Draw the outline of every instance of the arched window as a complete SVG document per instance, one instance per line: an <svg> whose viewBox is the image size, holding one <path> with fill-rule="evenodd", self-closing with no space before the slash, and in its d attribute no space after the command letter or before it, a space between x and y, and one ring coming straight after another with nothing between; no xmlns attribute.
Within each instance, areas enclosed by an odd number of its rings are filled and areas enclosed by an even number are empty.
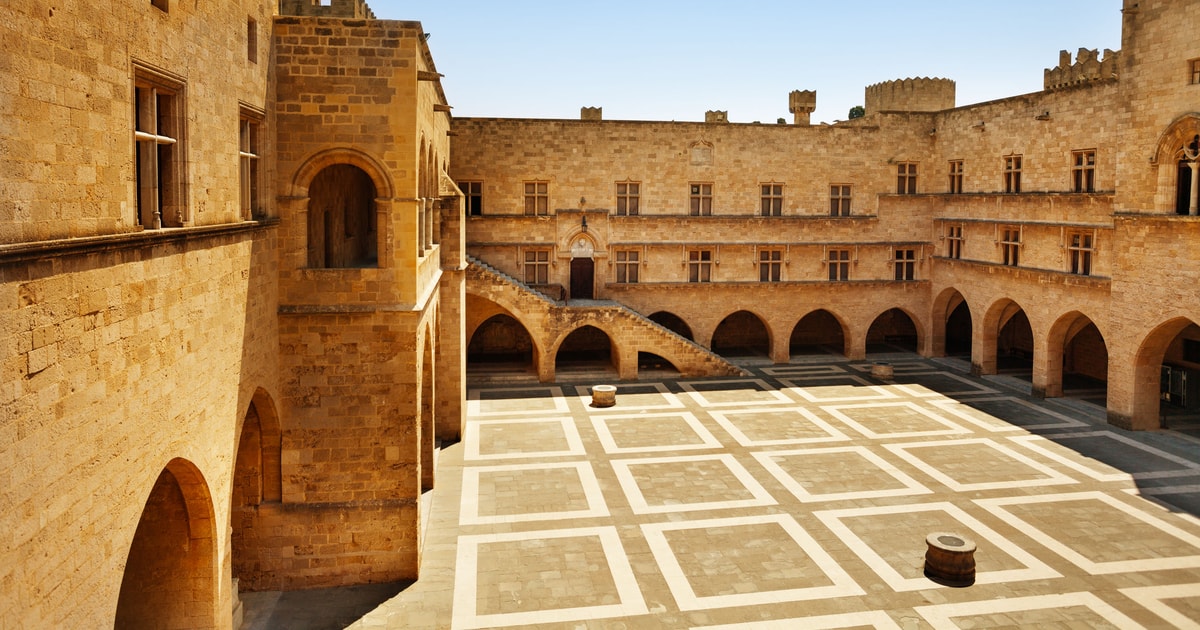
<svg viewBox="0 0 1200 630"><path fill-rule="evenodd" d="M376 266L378 261L375 207L376 189L369 175L358 167L348 164L335 164L324 168L314 177L309 187L308 216L308 266L319 268L343 268Z"/></svg>
<svg viewBox="0 0 1200 630"><path fill-rule="evenodd" d="M1197 176L1197 171L1200 164L1200 135L1197 135L1177 152L1178 172L1176 191L1176 213L1182 215L1196 215L1198 211L1198 186L1200 180Z"/></svg>

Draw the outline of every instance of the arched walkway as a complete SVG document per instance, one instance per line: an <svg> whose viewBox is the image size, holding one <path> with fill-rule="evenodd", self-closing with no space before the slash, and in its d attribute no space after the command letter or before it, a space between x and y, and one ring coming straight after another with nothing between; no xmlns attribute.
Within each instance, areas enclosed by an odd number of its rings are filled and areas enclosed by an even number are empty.
<svg viewBox="0 0 1200 630"><path fill-rule="evenodd" d="M657 376L670 377L677 376L679 372L678 368L670 361L654 353L638 351L638 368L639 378L652 375Z"/></svg>
<svg viewBox="0 0 1200 630"><path fill-rule="evenodd" d="M1097 326L1086 316L1078 312L1071 312L1059 318L1051 328L1048 336L1045 396L1062 396L1086 400L1102 406L1106 405L1107 397L1108 355L1107 345Z"/></svg>
<svg viewBox="0 0 1200 630"><path fill-rule="evenodd" d="M737 311L724 318L714 331L712 339L712 351L726 357L769 357L771 348L769 331L763 321L756 315L748 311Z"/></svg>
<svg viewBox="0 0 1200 630"><path fill-rule="evenodd" d="M950 312L945 321L945 338L944 355L951 357L964 357L969 360L971 355L973 326L969 307L965 301L960 301Z"/></svg>
<svg viewBox="0 0 1200 630"><path fill-rule="evenodd" d="M421 377L420 420L420 445L419 449L421 472L421 491L432 490L435 482L435 460L434 454L436 437L434 410L435 405L434 346L435 340L431 329L427 326L424 334L423 345Z"/></svg>
<svg viewBox="0 0 1200 630"><path fill-rule="evenodd" d="M244 417L241 433L237 445L230 510L232 551L231 560L233 577L238 580L239 591L260 591L261 569L266 540L272 533L262 531L260 524L260 508L263 503L280 503L282 498L281 453L281 431L272 400L264 390L258 389Z"/></svg>
<svg viewBox="0 0 1200 630"><path fill-rule="evenodd" d="M519 371L536 373L536 361L538 356L535 345L527 329L515 318L507 314L496 314L486 320L476 328L470 339L467 349L467 373L483 370L490 372L501 371Z"/></svg>
<svg viewBox="0 0 1200 630"><path fill-rule="evenodd" d="M359 167L349 164L334 164L321 169L313 178L308 188L307 252L309 268L340 268L374 266L378 260L378 244L375 207L376 189L371 177Z"/></svg>
<svg viewBox="0 0 1200 630"><path fill-rule="evenodd" d="M1140 429L1159 428L1164 420L1167 426L1184 421L1194 423L1200 419L1200 326L1186 318L1176 318L1159 325L1143 341L1136 356L1134 368L1132 426Z"/></svg>
<svg viewBox="0 0 1200 630"><path fill-rule="evenodd" d="M590 372L606 372L615 377L618 370L614 360L618 357L610 338L607 333L593 326L585 325L573 331L564 338L555 355L555 372L557 378L570 378L570 373Z"/></svg>
<svg viewBox="0 0 1200 630"><path fill-rule="evenodd" d="M1026 380L1032 380L1034 349L1033 333L1029 320L1023 309L1017 309L1001 325L996 338L996 357L997 373L1013 375Z"/></svg>
<svg viewBox="0 0 1200 630"><path fill-rule="evenodd" d="M827 310L819 309L806 315L798 321L791 333L789 343L789 352L792 356L803 355L822 355L826 354L845 355L845 336L843 326L835 316Z"/></svg>
<svg viewBox="0 0 1200 630"><path fill-rule="evenodd" d="M154 628L204 629L218 627L216 613L216 587L217 567L214 537L215 530L212 501L207 485L194 465L182 459L174 459L161 471L147 498L129 550L116 610L115 628Z"/></svg>
<svg viewBox="0 0 1200 630"><path fill-rule="evenodd" d="M683 319L667 311L659 311L648 316L648 319L689 340L694 341L694 337L690 328Z"/></svg>
<svg viewBox="0 0 1200 630"><path fill-rule="evenodd" d="M866 350L868 354L873 353L905 351L910 352L917 352L919 347L919 332L912 318L900 308L892 308L880 314L872 323L868 331L866 339Z"/></svg>

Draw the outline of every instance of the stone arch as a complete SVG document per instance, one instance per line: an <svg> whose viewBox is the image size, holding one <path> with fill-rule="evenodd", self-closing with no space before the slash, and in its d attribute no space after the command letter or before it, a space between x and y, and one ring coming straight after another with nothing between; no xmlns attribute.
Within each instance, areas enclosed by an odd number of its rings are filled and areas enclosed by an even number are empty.
<svg viewBox="0 0 1200 630"><path fill-rule="evenodd" d="M491 315L472 330L468 336L467 355L467 364L468 370L491 364L518 364L530 367L536 372L540 352L536 341L522 322L506 311Z"/></svg>
<svg viewBox="0 0 1200 630"><path fill-rule="evenodd" d="M1009 298L1000 298L991 305L984 316L980 333L976 341L981 358L979 373L986 374L994 374L1001 370L1022 374L1026 372L1032 373L1035 335L1030 321L1022 305Z"/></svg>
<svg viewBox="0 0 1200 630"><path fill-rule="evenodd" d="M1197 140L1200 135L1200 113L1190 112L1178 117L1169 124L1159 136L1151 160L1158 169L1158 193L1155 199L1155 210L1164 213L1188 213L1186 207L1180 212L1181 197L1190 191L1191 171L1181 167L1180 160L1183 148Z"/></svg>
<svg viewBox="0 0 1200 630"><path fill-rule="evenodd" d="M1050 327L1047 336L1045 370L1043 390L1046 397L1062 396L1069 391L1078 391L1089 385L1106 383L1108 371L1108 350L1104 337L1093 320L1078 311L1072 311L1059 317ZM1103 389L1099 402L1103 404Z"/></svg>
<svg viewBox="0 0 1200 630"><path fill-rule="evenodd" d="M895 307L883 311L873 319L866 336L866 347L868 352L887 352L899 350L903 351L918 352L922 338L921 331L916 318L904 309L899 307Z"/></svg>
<svg viewBox="0 0 1200 630"><path fill-rule="evenodd" d="M643 351L638 351L637 357L639 375L642 371L671 372L678 374L680 372L677 366L669 359L654 353Z"/></svg>
<svg viewBox="0 0 1200 630"><path fill-rule="evenodd" d="M1131 415L1128 419L1128 428L1149 429L1161 427L1161 384L1163 363L1167 363L1168 353L1185 332L1192 330L1200 339L1200 329L1194 321L1186 317L1177 317L1160 324L1148 333L1139 346L1134 361L1132 403Z"/></svg>
<svg viewBox="0 0 1200 630"><path fill-rule="evenodd" d="M129 548L116 609L115 628L176 628L201 629L221 627L217 615L217 584L218 570L213 503L208 486L199 470L189 461L177 458L170 461L159 473L148 495Z"/></svg>
<svg viewBox="0 0 1200 630"><path fill-rule="evenodd" d="M712 351L723 356L770 356L772 333L766 321L758 315L748 310L739 310L724 317L714 330L711 345Z"/></svg>
<svg viewBox="0 0 1200 630"><path fill-rule="evenodd" d="M789 351L791 355L835 353L846 356L847 352L846 343L847 339L845 323L834 313L826 309L814 309L799 319L793 328L789 340Z"/></svg>
<svg viewBox="0 0 1200 630"><path fill-rule="evenodd" d="M421 485L422 491L433 489L435 474L435 459L434 455L436 432L434 411L435 403L435 367L434 363L435 339L430 325L426 324L423 335L421 356L419 414L420 412L420 443Z"/></svg>
<svg viewBox="0 0 1200 630"><path fill-rule="evenodd" d="M280 505L282 497L281 429L273 401L265 389L257 388L244 414L236 445L230 508L232 577L237 581L239 591L253 591L265 589L263 569L267 561L266 540L273 534L262 529L262 503Z"/></svg>
<svg viewBox="0 0 1200 630"><path fill-rule="evenodd" d="M932 356L970 356L972 349L972 332L973 326L971 309L966 299L956 288L951 287L943 290L934 300L932 310Z"/></svg>
<svg viewBox="0 0 1200 630"><path fill-rule="evenodd" d="M376 201L378 194L370 175L359 167L351 164L332 164L317 172L308 185L306 242L307 263L310 268L339 268L373 266L378 264L379 242Z"/></svg>
<svg viewBox="0 0 1200 630"><path fill-rule="evenodd" d="M329 166L340 164L353 165L365 172L371 179L379 199L392 199L394 195L394 187L388 175L388 170L372 156L359 150L350 148L335 148L321 151L307 158L294 174L289 193L292 197L308 197L311 181L320 171Z"/></svg>
<svg viewBox="0 0 1200 630"><path fill-rule="evenodd" d="M590 371L611 371L614 375L619 373L620 354L613 334L600 326L595 322L587 322L563 333L552 347L555 374L560 373L564 368L577 370L582 369Z"/></svg>
<svg viewBox="0 0 1200 630"><path fill-rule="evenodd" d="M689 340L694 342L694 336L690 327L684 319L668 311L658 311L648 316L648 319Z"/></svg>

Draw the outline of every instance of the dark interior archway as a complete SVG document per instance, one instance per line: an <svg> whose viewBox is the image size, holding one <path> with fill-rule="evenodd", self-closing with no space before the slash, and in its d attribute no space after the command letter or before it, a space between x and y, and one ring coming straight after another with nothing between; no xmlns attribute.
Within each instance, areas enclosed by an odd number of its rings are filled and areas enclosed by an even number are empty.
<svg viewBox="0 0 1200 630"><path fill-rule="evenodd" d="M712 351L727 357L750 357L757 356L766 357L770 356L770 336L765 324L758 316L748 311L738 311L726 317L717 327L713 334L712 343Z"/></svg>
<svg viewBox="0 0 1200 630"><path fill-rule="evenodd" d="M1105 341L1094 323L1089 321L1067 339L1063 349L1063 363L1062 372L1064 396L1086 400L1102 406L1106 404L1107 396L1108 353Z"/></svg>
<svg viewBox="0 0 1200 630"><path fill-rule="evenodd" d="M1027 316L1023 310L1017 310L1001 326L996 339L997 373L1008 374L1027 380L1032 380L1033 354L1033 336L1031 327Z"/></svg>
<svg viewBox="0 0 1200 630"><path fill-rule="evenodd" d="M823 309L819 309L806 315L798 321L792 331L789 342L789 353L794 356L827 354L844 355L845 351L845 341L844 332L841 324L832 313Z"/></svg>
<svg viewBox="0 0 1200 630"><path fill-rule="evenodd" d="M915 324L908 314L897 308L893 308L877 316L868 330L866 341L866 349L867 353L895 352L899 351L918 352L918 332Z"/></svg>
<svg viewBox="0 0 1200 630"><path fill-rule="evenodd" d="M339 268L375 266L378 260L375 209L376 188L369 175L358 167L347 164L336 164L324 168L314 177L308 188L307 254L309 268Z"/></svg>
<svg viewBox="0 0 1200 630"><path fill-rule="evenodd" d="M945 325L945 355L969 358L971 357L973 328L970 310L965 301L962 301L953 309L947 318Z"/></svg>
<svg viewBox="0 0 1200 630"><path fill-rule="evenodd" d="M473 333L467 347L467 369L492 369L506 365L528 369L534 367L534 346L532 338L525 327L509 314L496 314L484 321Z"/></svg>
<svg viewBox="0 0 1200 630"><path fill-rule="evenodd" d="M694 341L694 337L690 328L684 320L675 314L665 311L659 311L648 316L648 319L689 340Z"/></svg>
<svg viewBox="0 0 1200 630"><path fill-rule="evenodd" d="M585 325L573 331L562 341L556 354L555 363L556 374L561 375L565 372L596 371L616 373L616 367L613 361L615 355L610 338L605 332L593 326Z"/></svg>
<svg viewBox="0 0 1200 630"><path fill-rule="evenodd" d="M665 375L678 374L679 370L672 362L654 353L644 352L638 351L638 365L639 375L660 374Z"/></svg>
<svg viewBox="0 0 1200 630"><path fill-rule="evenodd" d="M262 529L263 504L280 504L282 497L281 453L281 433L271 400L264 391L259 390L250 404L244 418L236 453L231 500L231 563L233 576L238 579L239 591L256 591L268 587L263 584L265 557L272 552L267 547L267 541L273 534Z"/></svg>

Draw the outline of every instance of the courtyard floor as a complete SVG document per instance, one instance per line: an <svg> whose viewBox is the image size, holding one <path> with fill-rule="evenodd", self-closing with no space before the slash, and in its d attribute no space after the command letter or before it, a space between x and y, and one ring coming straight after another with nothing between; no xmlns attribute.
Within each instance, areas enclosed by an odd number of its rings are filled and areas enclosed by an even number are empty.
<svg viewBox="0 0 1200 630"><path fill-rule="evenodd" d="M1104 424L1103 408L1076 400L1039 401L1007 387L1003 377L982 380L966 376L942 363L904 354L893 359L894 379L872 379L869 362L823 360L791 365L750 367L753 377L619 383L617 407L593 409L585 384L497 384L470 390L464 439L441 451L423 551L421 578L355 622L353 628L905 628L1200 628L1200 456L1200 440L1174 431L1127 433ZM976 542L976 584L962 589L941 585L922 575L927 534L946 531Z"/></svg>

